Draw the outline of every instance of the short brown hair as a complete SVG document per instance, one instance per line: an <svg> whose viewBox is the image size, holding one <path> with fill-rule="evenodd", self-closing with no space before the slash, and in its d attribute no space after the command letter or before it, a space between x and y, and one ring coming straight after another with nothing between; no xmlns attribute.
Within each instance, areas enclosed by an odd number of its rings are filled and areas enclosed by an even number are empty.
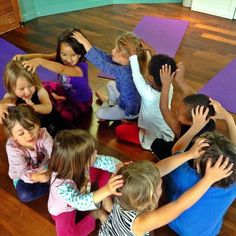
<svg viewBox="0 0 236 236"><path fill-rule="evenodd" d="M215 186L225 188L236 182L236 145L232 143L229 139L222 134L216 131L213 132L207 132L201 135L200 137L207 139L207 141L210 145L211 146L205 148L206 150L204 154L200 157L199 156L200 172L201 176L205 176L205 172L206 164L209 158L211 158L212 162L212 164L215 164L221 154L225 157L224 158L228 157L229 159L229 163L233 163L234 164L232 169L233 173L229 176L216 182L213 186Z"/></svg>
<svg viewBox="0 0 236 236"><path fill-rule="evenodd" d="M17 80L20 76L24 77L30 84L34 85L38 89L42 87L41 82L37 74L35 73L28 72L27 69L23 67L22 62L22 61L26 59L20 59L22 60L15 61L11 61L6 65L3 77L4 83L4 85L8 93L14 96L15 96L15 91Z"/></svg>
<svg viewBox="0 0 236 236"><path fill-rule="evenodd" d="M155 164L147 160L137 161L130 164L126 165L119 170L117 174L122 174L124 182L124 186L118 190L123 194L117 197L118 202L124 210L135 210L139 212L139 213L152 210L156 208L158 203L158 199L156 195L157 188L161 181L161 177L159 172Z"/></svg>
<svg viewBox="0 0 236 236"><path fill-rule="evenodd" d="M64 130L57 133L54 140L51 157L49 161L49 170L55 172L56 172L56 178L63 179L70 179L74 181L77 185L79 190L85 182L85 173L86 165L91 162L91 158L96 149L96 145L94 137L86 131L78 129L74 130Z"/></svg>

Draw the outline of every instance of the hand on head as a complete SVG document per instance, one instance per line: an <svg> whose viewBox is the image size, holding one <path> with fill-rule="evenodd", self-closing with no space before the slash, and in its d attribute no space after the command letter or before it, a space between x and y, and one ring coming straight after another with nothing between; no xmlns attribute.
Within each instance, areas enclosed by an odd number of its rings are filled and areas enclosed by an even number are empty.
<svg viewBox="0 0 236 236"><path fill-rule="evenodd" d="M210 99L210 105L212 105L214 109L215 113L215 116L212 118L217 119L226 119L227 116L231 114L223 107L221 105L219 102L210 98L209 101Z"/></svg>
<svg viewBox="0 0 236 236"><path fill-rule="evenodd" d="M26 60L22 62L22 66L23 64L24 68L28 69L26 70L29 71L33 73L35 73L36 69L40 66L40 60L42 59L38 58L34 58L30 60Z"/></svg>
<svg viewBox="0 0 236 236"><path fill-rule="evenodd" d="M84 44L85 39L87 42L87 40L81 32L75 31L74 31L72 36L71 37L77 40L79 43Z"/></svg>
<svg viewBox="0 0 236 236"><path fill-rule="evenodd" d="M124 38L120 40L120 42L124 47L127 51L129 55L130 56L135 55L137 54L137 50L136 46L133 41L132 41L127 38Z"/></svg>
<svg viewBox="0 0 236 236"><path fill-rule="evenodd" d="M0 103L0 124L3 124L6 117L7 117L8 113L8 108L16 105L12 103Z"/></svg>
<svg viewBox="0 0 236 236"><path fill-rule="evenodd" d="M210 182L214 183L220 180L229 176L233 173L232 169L233 167L233 163L230 164L229 162L229 158L227 157L224 159L223 155L221 155L213 166L212 165L212 161L210 157L208 160L206 166L205 176Z"/></svg>
<svg viewBox="0 0 236 236"><path fill-rule="evenodd" d="M199 157L204 154L205 150L203 150L207 147L209 147L209 144L207 143L207 139L202 138L198 138L195 142L194 144L188 152L190 152L193 159L195 159Z"/></svg>
<svg viewBox="0 0 236 236"><path fill-rule="evenodd" d="M24 57L24 54L16 54L12 59L12 60L17 61Z"/></svg>
<svg viewBox="0 0 236 236"><path fill-rule="evenodd" d="M162 84L162 85L167 84L169 84L173 82L173 79L176 73L176 72L171 73L171 66L166 64L164 65L163 65L161 70L160 71L160 77Z"/></svg>
<svg viewBox="0 0 236 236"><path fill-rule="evenodd" d="M208 123L211 118L207 118L209 112L209 108L208 107L206 108L203 106L198 105L196 108L191 110L192 119L192 123L194 123L191 125L197 129L196 132L198 132Z"/></svg>
<svg viewBox="0 0 236 236"><path fill-rule="evenodd" d="M117 192L117 189L121 188L123 186L123 182L122 175L117 175L113 174L109 180L106 186L107 186L108 190L111 196L113 194L119 196L122 194L119 192Z"/></svg>

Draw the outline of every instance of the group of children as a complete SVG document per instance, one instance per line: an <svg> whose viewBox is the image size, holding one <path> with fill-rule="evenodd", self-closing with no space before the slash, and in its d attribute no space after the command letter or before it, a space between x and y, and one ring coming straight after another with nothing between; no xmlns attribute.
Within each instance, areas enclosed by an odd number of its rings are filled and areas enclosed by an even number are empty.
<svg viewBox="0 0 236 236"><path fill-rule="evenodd" d="M48 209L55 223L57 235L88 235L95 229L97 218L102 224L98 235L148 235L148 232L167 224L180 235L217 235L221 228L224 215L236 196L236 127L233 117L217 102L201 94L195 94L184 80L184 68L182 63L176 64L174 59L166 55L153 55L135 35L128 33L119 37L111 55L92 45L79 29L74 28L63 32L58 38L56 53L49 54L35 54L17 55L7 64L4 74L4 84L7 92L0 103L0 121L5 127L9 135L6 147L9 164L9 175L12 180L20 200L26 202L34 200L49 192ZM153 151L159 160L156 164L146 161L138 161L131 163L123 163L114 157L97 154L95 139L86 131L75 129L72 123L91 108L92 100L92 91L89 85L88 74L88 66L86 59L104 72L113 75L116 79L107 83L107 96L96 93L102 104L96 113L99 120L132 120L138 118L138 122L125 122L116 128L116 138L141 145L145 149ZM41 82L35 72L39 65L58 74L58 82ZM185 96L179 105L177 115L171 108L174 86L179 86ZM226 121L229 133L229 139L215 131L215 122L218 118ZM170 202L158 209L158 202L162 192L162 179L163 175L165 192Z"/></svg>

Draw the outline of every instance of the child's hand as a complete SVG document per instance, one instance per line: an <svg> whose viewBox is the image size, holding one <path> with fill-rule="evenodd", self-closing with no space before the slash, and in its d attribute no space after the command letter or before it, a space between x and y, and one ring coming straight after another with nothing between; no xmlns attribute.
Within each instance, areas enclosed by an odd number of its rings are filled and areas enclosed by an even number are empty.
<svg viewBox="0 0 236 236"><path fill-rule="evenodd" d="M49 171L45 171L41 172L37 172L29 173L28 176L31 180L35 182L44 183L49 182L49 181L51 177L51 172Z"/></svg>
<svg viewBox="0 0 236 236"><path fill-rule="evenodd" d="M205 150L203 149L210 146L209 145L207 142L207 139L202 138L198 138L195 142L194 144L188 152L189 152L191 157L193 158L191 159L195 159L199 157L203 154L204 154Z"/></svg>
<svg viewBox="0 0 236 236"><path fill-rule="evenodd" d="M86 42L84 41L88 41L87 40L82 33L81 33L77 31L75 31L74 33L73 31L73 36L72 37L76 39L79 43L83 44Z"/></svg>
<svg viewBox="0 0 236 236"><path fill-rule="evenodd" d="M19 60L24 57L24 54L17 54L11 59L15 61Z"/></svg>
<svg viewBox="0 0 236 236"><path fill-rule="evenodd" d="M164 65L163 65L161 70L160 71L160 77L162 84L162 85L167 84L173 83L172 82L175 75L175 73L174 71L171 75L171 66L166 64Z"/></svg>
<svg viewBox="0 0 236 236"><path fill-rule="evenodd" d="M225 120L229 115L230 117L230 113L227 110L222 107L220 103L215 100L214 100L210 98L210 106L211 104L214 108L215 112L215 116L214 116L211 118L217 119L221 119Z"/></svg>
<svg viewBox="0 0 236 236"><path fill-rule="evenodd" d="M222 154L213 166L212 165L212 160L209 158L206 165L205 178L209 178L208 179L212 184L220 180L229 176L233 173L232 169L233 167L233 163L229 164L229 159L227 156L224 161L224 158Z"/></svg>
<svg viewBox="0 0 236 236"><path fill-rule="evenodd" d="M25 68L29 71L33 73L37 70L36 69L40 66L40 61L41 59L39 58L35 58L30 60L24 61L23 60L22 64L24 67Z"/></svg>
<svg viewBox="0 0 236 236"><path fill-rule="evenodd" d="M26 103L28 105L32 107L35 105L31 100L32 99L23 99Z"/></svg>
<svg viewBox="0 0 236 236"><path fill-rule="evenodd" d="M0 124L3 124L6 117L7 117L8 113L8 107L11 106L15 106L15 104L7 103L0 103Z"/></svg>
<svg viewBox="0 0 236 236"><path fill-rule="evenodd" d="M113 174L106 185L107 188L110 194L110 195L114 195L112 194L119 196L122 194L118 192L117 193L117 189L123 186L123 182L122 175L115 175Z"/></svg>
<svg viewBox="0 0 236 236"><path fill-rule="evenodd" d="M130 41L128 40L130 39L122 39L120 42L124 47L127 51L129 55L129 56L136 55L137 53L137 49L135 45L135 44Z"/></svg>
<svg viewBox="0 0 236 236"><path fill-rule="evenodd" d="M199 106L199 104L196 108L191 110L192 120L193 124L191 125L196 129L196 133L200 131L209 121L209 117L207 120L207 116L209 112L209 108L207 106L206 110L204 106Z"/></svg>
<svg viewBox="0 0 236 236"><path fill-rule="evenodd" d="M184 81L185 67L182 61L177 64L177 68L176 73L174 79L176 82L181 83Z"/></svg>

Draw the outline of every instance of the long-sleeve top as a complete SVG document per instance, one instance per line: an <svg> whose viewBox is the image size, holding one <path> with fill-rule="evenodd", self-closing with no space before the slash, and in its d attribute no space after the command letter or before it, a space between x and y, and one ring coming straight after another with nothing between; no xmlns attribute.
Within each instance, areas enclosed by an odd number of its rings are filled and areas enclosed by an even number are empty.
<svg viewBox="0 0 236 236"><path fill-rule="evenodd" d="M90 192L90 188L86 193L82 193L80 190L78 190L76 185L74 181L67 179L68 180L60 179L55 179L56 173L52 174L50 191L48 203L48 209L50 213L55 216L60 214L64 212L68 212L77 209L81 211L86 211L96 209L98 208L98 205L95 205L93 201L93 192ZM112 173L116 172L116 165L121 162L114 157L101 155L97 155L96 159L92 166L96 168L108 171Z"/></svg>
<svg viewBox="0 0 236 236"><path fill-rule="evenodd" d="M115 78L117 90L119 91L120 95L119 99L118 99L117 103L121 109L125 111L126 116L132 115L136 115L139 113L140 105L140 101L141 99L139 94L134 84L130 65L125 65L125 66L117 64L118 63L113 62L111 56L110 56L100 49L96 48L97 47L92 47L87 53L85 56L89 61L104 72L108 74L113 75Z"/></svg>
<svg viewBox="0 0 236 236"><path fill-rule="evenodd" d="M174 134L170 128L165 121L160 110L160 100L161 92L154 89L146 82L142 74L141 74L138 60L137 55L130 56L130 63L132 71L133 79L136 87L141 97L141 105L140 112L138 120L138 126L146 130L144 139L142 134L138 135L143 139L139 142L147 148L151 145L155 138L160 138L166 141L172 141L174 138ZM173 96L173 86L171 85L169 93L169 106L171 105L171 101ZM139 132L142 132L141 128Z"/></svg>
<svg viewBox="0 0 236 236"><path fill-rule="evenodd" d="M18 143L14 141L12 137L9 138L6 145L6 149L9 163L9 177L14 180L14 186L20 178L22 180L26 183L34 183L34 181L29 178L29 174L33 172L38 171L46 170L47 168L48 161L51 155L53 143L53 139L52 138L45 128L40 128L38 138L33 151L31 150L18 144Z"/></svg>

